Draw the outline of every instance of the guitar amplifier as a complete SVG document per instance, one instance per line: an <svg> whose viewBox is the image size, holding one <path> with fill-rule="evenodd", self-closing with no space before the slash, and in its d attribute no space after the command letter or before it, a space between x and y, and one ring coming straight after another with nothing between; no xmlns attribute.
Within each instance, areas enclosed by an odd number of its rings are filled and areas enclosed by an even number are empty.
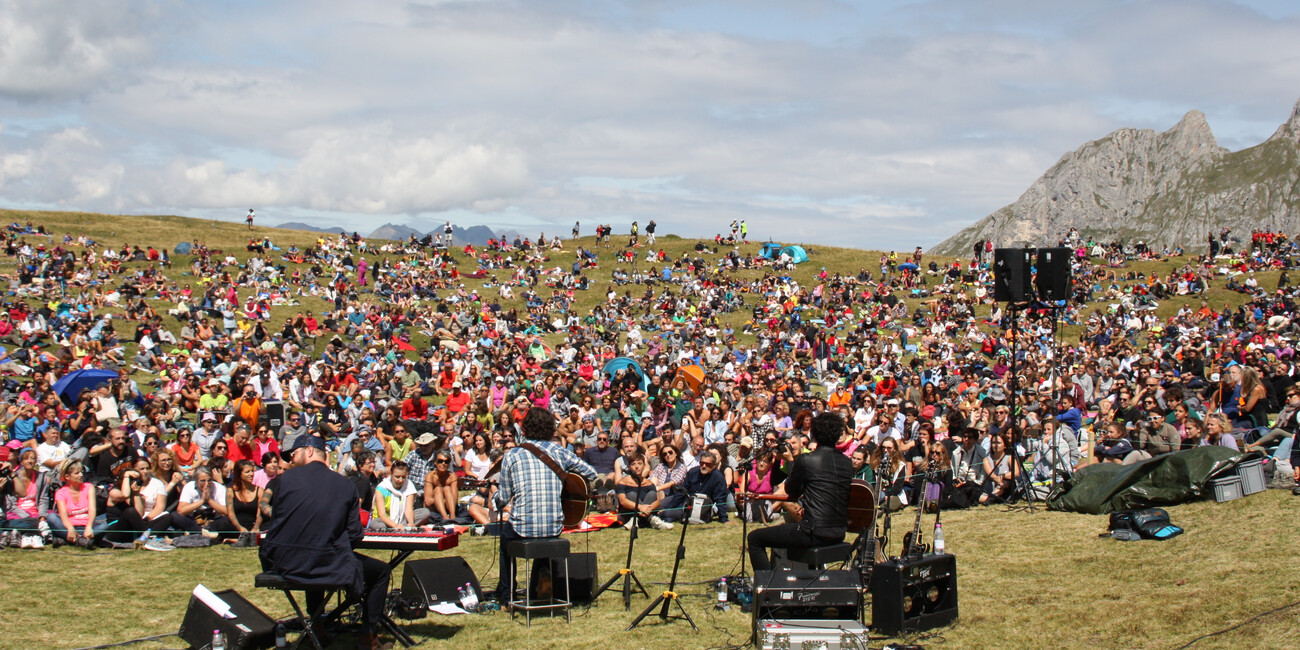
<svg viewBox="0 0 1300 650"><path fill-rule="evenodd" d="M950 623L958 618L957 570L954 556L950 554L936 554L902 559L875 565L871 579L872 607L872 629L878 633L891 636L936 628Z"/></svg>
<svg viewBox="0 0 1300 650"><path fill-rule="evenodd" d="M849 620L860 619L862 614L862 592L860 575L855 571L831 570L755 570L753 618L756 624L761 620L801 621L822 620Z"/></svg>

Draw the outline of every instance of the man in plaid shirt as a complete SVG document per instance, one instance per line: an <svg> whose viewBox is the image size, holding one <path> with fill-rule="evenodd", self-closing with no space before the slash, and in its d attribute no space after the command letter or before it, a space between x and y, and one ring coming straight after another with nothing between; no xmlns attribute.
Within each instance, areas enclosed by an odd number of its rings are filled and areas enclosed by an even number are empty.
<svg viewBox="0 0 1300 650"><path fill-rule="evenodd" d="M505 552L506 545L514 539L558 537L562 530L563 512L561 501L562 482L558 476L541 460L525 449L517 447L507 451L502 461L499 499L510 506L509 520L504 524L501 533L500 571L496 595L499 602L509 602L511 594L507 593L514 570L513 562ZM556 425L555 416L546 409L535 407L528 410L520 425L526 440L551 457L566 472L578 473L589 481L596 481L597 472L571 451L553 442Z"/></svg>

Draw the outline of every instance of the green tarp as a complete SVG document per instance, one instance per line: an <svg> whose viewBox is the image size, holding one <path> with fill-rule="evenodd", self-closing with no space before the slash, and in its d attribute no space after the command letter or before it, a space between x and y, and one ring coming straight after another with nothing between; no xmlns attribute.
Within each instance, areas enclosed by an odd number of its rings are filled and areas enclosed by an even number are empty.
<svg viewBox="0 0 1300 650"><path fill-rule="evenodd" d="M1049 509L1090 514L1106 514L1119 510L1152 506L1169 506L1213 495L1212 479L1230 470L1243 460L1261 457L1257 452L1243 453L1222 446L1203 446L1183 451L1170 453L1128 465L1105 463L1087 466L1068 479L1055 496L1048 500Z"/></svg>

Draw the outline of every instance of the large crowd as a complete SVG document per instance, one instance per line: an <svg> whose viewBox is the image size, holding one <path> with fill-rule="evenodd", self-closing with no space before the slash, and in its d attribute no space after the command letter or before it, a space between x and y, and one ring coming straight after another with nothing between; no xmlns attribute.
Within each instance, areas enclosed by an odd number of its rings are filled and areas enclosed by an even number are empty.
<svg viewBox="0 0 1300 650"><path fill-rule="evenodd" d="M852 275L821 270L800 283L787 271L793 262L746 253L747 224L673 258L656 249L652 221L646 239L611 243L607 226L594 247L569 249L556 236L457 248L431 237L374 245L358 235L325 236L304 250L252 239L242 257L193 241L184 255L158 243L113 247L30 224L10 224L0 242L12 269L0 318L2 544L27 547L68 544L164 549L224 541L247 546L263 524L264 487L282 471L281 454L300 436L321 436L336 470L354 480L370 527L481 526L502 517L493 482L503 451L519 443L519 422L530 407L547 408L558 421L556 438L597 470L593 503L626 524L669 529L704 493L721 522L738 515L763 523L786 515L736 495L779 493L787 465L813 445L808 433L815 414L837 411L848 424L837 445L887 507L961 508L1023 499L1090 463L1128 463L1201 444L1263 450L1276 487L1293 486L1300 461L1292 441L1300 421L1295 290L1288 281L1297 246L1282 234L1255 232L1246 243L1211 235L1213 254L1177 257L1141 244L1088 241L1073 231L1059 244L1073 249L1071 298L1012 310L993 301L992 245L984 241L968 259L943 262L921 253L889 253ZM1238 304L1210 304L1204 297L1212 287L1239 292ZM583 291L602 292L598 305L582 314L574 307ZM1186 301L1176 314L1157 316L1159 301ZM69 382L70 374L104 368L95 382ZM1134 261L1154 262L1160 273L1135 273ZM1281 270L1274 287L1255 276Z"/></svg>

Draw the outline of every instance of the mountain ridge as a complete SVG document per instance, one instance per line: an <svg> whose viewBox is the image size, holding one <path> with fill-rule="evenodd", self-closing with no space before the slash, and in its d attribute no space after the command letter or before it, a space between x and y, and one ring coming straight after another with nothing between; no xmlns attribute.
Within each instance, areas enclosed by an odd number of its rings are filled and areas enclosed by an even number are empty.
<svg viewBox="0 0 1300 650"><path fill-rule="evenodd" d="M931 254L966 255L976 241L991 240L995 247L1054 245L1073 227L1083 236L1104 240L1142 241L1155 247L1174 246L1195 249L1213 232L1225 227L1239 232L1265 228L1292 232L1300 227L1300 104L1298 100L1289 118L1263 143L1235 152L1219 146L1203 113L1193 109L1165 132L1124 127L1065 154L1017 199L931 248Z"/></svg>

